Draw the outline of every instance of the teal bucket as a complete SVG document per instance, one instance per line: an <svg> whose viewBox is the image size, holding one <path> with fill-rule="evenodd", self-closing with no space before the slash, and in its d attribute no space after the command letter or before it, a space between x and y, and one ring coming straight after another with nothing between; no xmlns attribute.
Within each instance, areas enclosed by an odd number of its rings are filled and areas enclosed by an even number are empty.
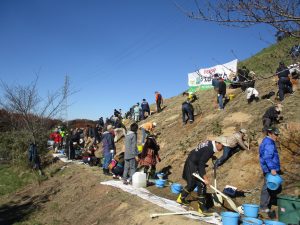
<svg viewBox="0 0 300 225"><path fill-rule="evenodd" d="M266 182L268 189L273 190L277 190L280 186L282 184L283 180L281 176L277 174L275 175L270 174L272 173L268 173L266 176Z"/></svg>
<svg viewBox="0 0 300 225"><path fill-rule="evenodd" d="M259 207L258 205L254 204L243 204L243 207L244 215L247 217L257 218L258 217Z"/></svg>
<svg viewBox="0 0 300 225"><path fill-rule="evenodd" d="M280 222L278 221L264 220L264 224L267 225L286 225L286 223Z"/></svg>
<svg viewBox="0 0 300 225"><path fill-rule="evenodd" d="M250 217L244 217L242 221L244 222L241 224L246 225L262 225L263 223L263 221L259 219Z"/></svg>
<svg viewBox="0 0 300 225"><path fill-rule="evenodd" d="M222 212L221 214L222 220L222 224L225 225L238 225L239 218L239 214L234 212Z"/></svg>

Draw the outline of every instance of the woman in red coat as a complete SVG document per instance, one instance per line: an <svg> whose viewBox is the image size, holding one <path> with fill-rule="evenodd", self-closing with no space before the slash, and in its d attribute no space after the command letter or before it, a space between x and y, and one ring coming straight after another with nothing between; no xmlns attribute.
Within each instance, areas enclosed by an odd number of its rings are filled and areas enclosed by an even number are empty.
<svg viewBox="0 0 300 225"><path fill-rule="evenodd" d="M140 155L140 159L139 164L143 169L144 167L144 172L147 173L147 179L151 178L150 177L150 175L153 179L155 174L156 169L157 159L160 163L161 160L158 152L160 148L155 139L153 136L148 136L145 143L143 147L143 149Z"/></svg>

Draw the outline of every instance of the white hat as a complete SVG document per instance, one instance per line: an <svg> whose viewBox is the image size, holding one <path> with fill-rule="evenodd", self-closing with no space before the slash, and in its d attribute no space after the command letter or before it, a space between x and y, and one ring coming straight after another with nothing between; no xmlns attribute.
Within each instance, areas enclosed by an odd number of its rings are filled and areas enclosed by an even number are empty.
<svg viewBox="0 0 300 225"><path fill-rule="evenodd" d="M244 129L240 129L240 133L246 134L247 132L247 130L243 128Z"/></svg>
<svg viewBox="0 0 300 225"><path fill-rule="evenodd" d="M224 146L228 146L227 141L228 140L224 137L216 137L215 140L216 142L220 143Z"/></svg>
<svg viewBox="0 0 300 225"><path fill-rule="evenodd" d="M108 125L107 128L107 130L111 130L113 128L112 125Z"/></svg>
<svg viewBox="0 0 300 225"><path fill-rule="evenodd" d="M155 128L157 125L157 124L158 123L154 122L152 123Z"/></svg>
<svg viewBox="0 0 300 225"><path fill-rule="evenodd" d="M276 105L277 112L278 111L280 111L281 112L283 107L282 104L280 104L280 103Z"/></svg>

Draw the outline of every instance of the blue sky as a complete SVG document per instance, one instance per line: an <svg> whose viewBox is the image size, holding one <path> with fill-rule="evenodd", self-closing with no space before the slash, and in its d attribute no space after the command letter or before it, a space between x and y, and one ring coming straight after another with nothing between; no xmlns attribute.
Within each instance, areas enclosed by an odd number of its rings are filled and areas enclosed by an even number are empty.
<svg viewBox="0 0 300 225"><path fill-rule="evenodd" d="M231 28L187 18L174 4L171 0L31 0L0 0L0 79L9 84L27 84L39 74L38 88L42 96L48 91L53 91L63 85L65 75L70 76L71 88L77 92L69 97L68 101L71 105L68 110L68 119L82 118L97 119L101 116L107 117L111 115L114 108L122 108L124 112L131 106L143 98L147 99L150 103L154 103L154 91L159 90L165 98L177 95L187 89L187 74L199 68L213 66L218 62L225 63L237 57L242 60L247 58L275 42L274 31L268 26L260 25L247 28ZM191 9L195 6L192 0L177 0L183 7Z"/></svg>

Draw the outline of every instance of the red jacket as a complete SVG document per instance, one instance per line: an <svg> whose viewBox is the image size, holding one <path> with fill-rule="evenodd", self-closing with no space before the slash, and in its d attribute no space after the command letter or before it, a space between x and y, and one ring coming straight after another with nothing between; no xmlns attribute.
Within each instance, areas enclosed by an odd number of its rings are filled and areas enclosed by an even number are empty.
<svg viewBox="0 0 300 225"><path fill-rule="evenodd" d="M50 139L54 141L55 143L59 143L62 142L62 135L61 137L60 133L56 132L54 132L50 134Z"/></svg>

